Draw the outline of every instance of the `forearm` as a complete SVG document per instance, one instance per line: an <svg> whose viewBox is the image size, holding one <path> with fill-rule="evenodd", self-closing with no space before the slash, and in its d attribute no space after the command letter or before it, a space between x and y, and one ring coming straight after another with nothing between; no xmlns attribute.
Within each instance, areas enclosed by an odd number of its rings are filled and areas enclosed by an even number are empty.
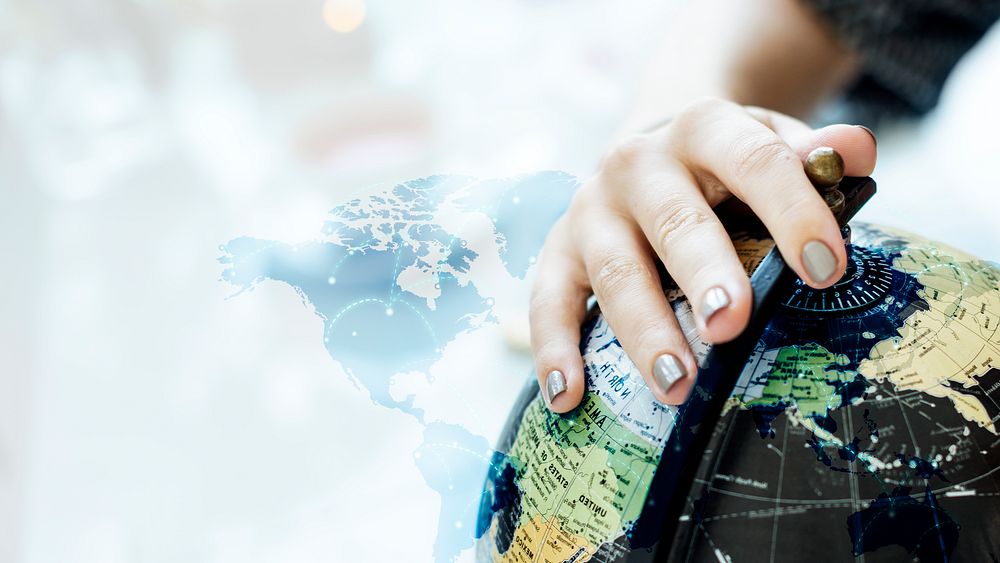
<svg viewBox="0 0 1000 563"><path fill-rule="evenodd" d="M824 100L842 90L857 72L856 58L839 43L814 13L794 0L704 0L691 2L680 9L666 26L664 38L649 64L632 109L622 128L623 133L640 130L673 113L700 96L714 96L732 100L742 104L762 106L798 117L806 117Z"/></svg>

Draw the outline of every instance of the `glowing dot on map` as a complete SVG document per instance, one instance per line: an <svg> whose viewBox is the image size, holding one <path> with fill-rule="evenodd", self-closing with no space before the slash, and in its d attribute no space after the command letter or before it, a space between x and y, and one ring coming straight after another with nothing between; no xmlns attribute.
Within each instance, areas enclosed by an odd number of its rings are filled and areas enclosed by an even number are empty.
<svg viewBox="0 0 1000 563"><path fill-rule="evenodd" d="M518 196L514 196L511 201L515 204L519 204L520 203L520 199Z"/></svg>
<svg viewBox="0 0 1000 563"><path fill-rule="evenodd" d="M536 258L537 257L533 256L529 258L529 262L530 264L534 264L536 262Z"/></svg>
<svg viewBox="0 0 1000 563"><path fill-rule="evenodd" d="M394 312L394 311L391 307L387 307L385 311L386 316L393 316Z"/></svg>
<svg viewBox="0 0 1000 563"><path fill-rule="evenodd" d="M348 253L349 255L353 256L354 254L354 250L350 250Z"/></svg>
<svg viewBox="0 0 1000 563"><path fill-rule="evenodd" d="M459 529L462 528L462 522L460 521L456 521L455 524L455 528Z"/></svg>
<svg viewBox="0 0 1000 563"><path fill-rule="evenodd" d="M353 336L357 336L357 331L352 331L351 335Z"/></svg>
<svg viewBox="0 0 1000 563"><path fill-rule="evenodd" d="M336 282L336 278L332 276L330 276L327 281L329 285L334 285Z"/></svg>

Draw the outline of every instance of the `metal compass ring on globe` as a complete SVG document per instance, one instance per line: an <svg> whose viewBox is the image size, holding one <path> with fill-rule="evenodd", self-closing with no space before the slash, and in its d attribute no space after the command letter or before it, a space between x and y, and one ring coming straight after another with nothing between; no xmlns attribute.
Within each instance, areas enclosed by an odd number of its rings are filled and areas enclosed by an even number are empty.
<svg viewBox="0 0 1000 563"><path fill-rule="evenodd" d="M849 197L857 201L854 205L854 213L861 207L874 192L861 191L862 184L851 184L846 195L839 187L843 179L844 163L839 154L830 147L820 147L810 153L805 164L806 174L820 193L841 224L845 241L848 245L848 261L846 274L831 287L823 289L813 289L798 278L794 283L795 288L783 303L787 308L816 312L835 312L862 308L872 304L884 297L890 288L892 279L889 265L882 256L864 248L850 245L850 227L845 223L851 218L842 216Z"/></svg>
<svg viewBox="0 0 1000 563"><path fill-rule="evenodd" d="M700 340L691 303L662 270L665 294L700 364L697 379L687 402L677 407L657 402L596 305L580 330L586 389L580 407L561 415L548 410L532 377L515 404L491 462L477 517L477 550L480 561L504 562L799 561L984 561L1000 551L1000 360L1000 268L961 251L893 228L847 223L876 192L871 178L843 177L843 160L830 148L819 148L806 157L805 172L840 223L849 261L845 276L832 286L818 291L802 283L786 265L763 225L736 215L726 224L752 284L754 301L750 324L736 341L712 346Z"/></svg>

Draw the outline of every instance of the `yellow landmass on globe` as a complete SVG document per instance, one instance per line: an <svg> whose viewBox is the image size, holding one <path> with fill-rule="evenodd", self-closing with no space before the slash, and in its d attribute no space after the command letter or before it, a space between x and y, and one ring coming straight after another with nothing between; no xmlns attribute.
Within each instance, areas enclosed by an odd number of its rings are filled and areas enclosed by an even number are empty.
<svg viewBox="0 0 1000 563"><path fill-rule="evenodd" d="M893 267L912 275L925 287L917 292L929 305L929 309L916 311L906 319L897 336L877 343L866 360L860 364L859 371L866 377L880 382L887 379L900 391L913 390L949 400L964 418L996 434L997 427L983 403L973 394L961 391L979 385L977 378L993 368L1000 368L1000 291L997 286L1000 273L996 268L960 251L920 239L911 235L904 235L914 242L893 263Z"/></svg>
<svg viewBox="0 0 1000 563"><path fill-rule="evenodd" d="M522 524L517 527L510 548L503 554L493 560L505 563L560 563L566 561L577 563L583 563L593 555L597 547L583 538L563 531L558 518L543 518L540 514L528 520L522 520ZM495 536L497 525L495 520L489 532Z"/></svg>
<svg viewBox="0 0 1000 563"><path fill-rule="evenodd" d="M521 513L516 524L514 537L505 553L492 553L493 560L500 562L545 561L587 561L604 544L615 541L640 514L659 453L656 447L635 435L619 423L616 416L595 393L587 393L581 406L570 414L561 416L551 413L540 399L533 401L525 410L517 437L510 451L511 458L519 461L518 482L521 492Z"/></svg>
<svg viewBox="0 0 1000 563"><path fill-rule="evenodd" d="M609 464L609 452L583 435L573 440L579 434L593 435L602 428L587 415L565 422L549 413L540 400L529 406L522 422L522 430L511 451L511 456L526 463L519 481L525 503L522 521L560 523L560 529L570 536L584 538L586 544L597 545L614 538L622 529L621 514L614 505L618 489L616 477ZM540 552L548 534L543 531L540 535L530 534L525 543L534 551ZM556 440L554 424L563 427L568 439L561 443ZM582 413L588 413L586 402ZM532 525L524 525L523 529L531 529ZM600 400L589 396L588 401Z"/></svg>

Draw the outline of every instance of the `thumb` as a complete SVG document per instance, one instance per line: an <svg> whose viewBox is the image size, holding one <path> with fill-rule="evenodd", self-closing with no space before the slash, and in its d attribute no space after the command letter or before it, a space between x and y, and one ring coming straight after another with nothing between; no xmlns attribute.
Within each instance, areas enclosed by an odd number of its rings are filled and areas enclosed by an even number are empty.
<svg viewBox="0 0 1000 563"><path fill-rule="evenodd" d="M875 136L870 129L859 125L836 124L817 129L813 129L798 119L770 110L749 106L747 110L753 117L773 130L796 152L803 161L810 152L817 147L828 146L840 153L845 163L845 176L868 176L873 172L876 162L877 153Z"/></svg>
<svg viewBox="0 0 1000 563"><path fill-rule="evenodd" d="M872 174L876 164L877 154L876 141L873 133L868 129L862 126L837 124L806 132L800 132L790 138L784 137L794 151L804 160L809 153L814 149L821 146L829 146L841 154L845 164L845 176L868 176Z"/></svg>

